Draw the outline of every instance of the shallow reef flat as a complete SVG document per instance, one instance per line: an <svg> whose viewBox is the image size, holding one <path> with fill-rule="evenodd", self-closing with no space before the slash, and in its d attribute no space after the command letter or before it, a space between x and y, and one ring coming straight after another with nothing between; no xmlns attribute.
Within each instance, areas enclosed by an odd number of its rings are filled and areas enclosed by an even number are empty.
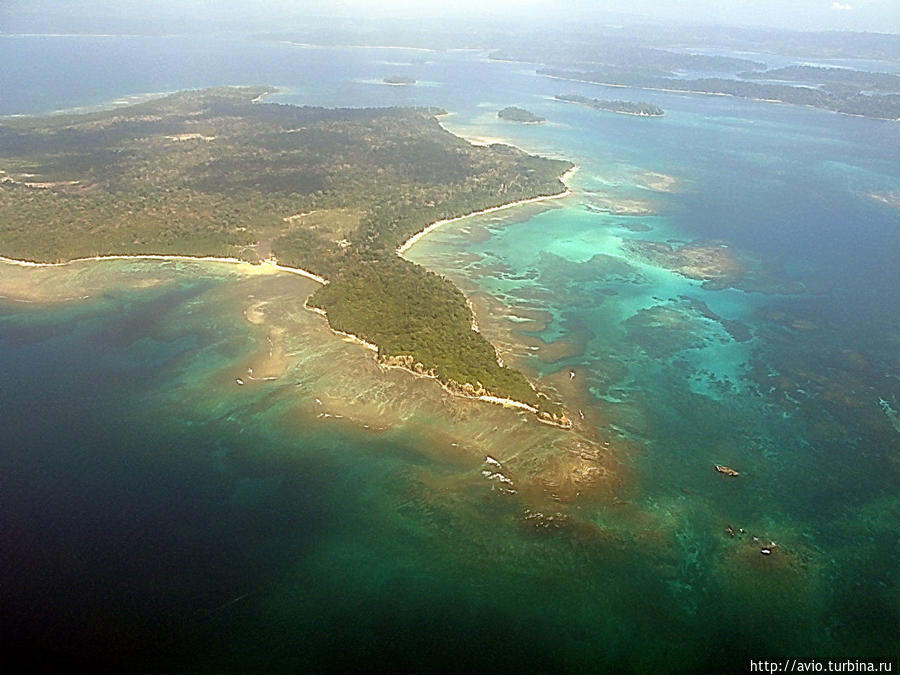
<svg viewBox="0 0 900 675"><path fill-rule="evenodd" d="M185 331L205 318L212 323L245 324L248 332L238 353L219 366L203 368L201 359L185 369L184 381L171 390L172 406L181 409L209 405L222 398L237 404L243 397L255 402L261 415L277 414L287 425L344 425L363 433L403 433L421 437L421 448L426 455L478 466L489 456L504 464L503 475L513 483L496 483L510 494L527 494L532 506L547 498L547 490L574 500L575 493L612 495L622 484L622 458L588 426L574 433L544 424L526 412L452 395L431 378L381 364L369 350L330 329L324 318L304 307L304 298L317 287L312 280L256 267L209 263L174 263L130 261L101 261L56 268L25 268L9 264L0 267L0 302L39 308L56 303L88 303L121 293L160 292L188 281L208 280L210 287L167 319Z"/></svg>

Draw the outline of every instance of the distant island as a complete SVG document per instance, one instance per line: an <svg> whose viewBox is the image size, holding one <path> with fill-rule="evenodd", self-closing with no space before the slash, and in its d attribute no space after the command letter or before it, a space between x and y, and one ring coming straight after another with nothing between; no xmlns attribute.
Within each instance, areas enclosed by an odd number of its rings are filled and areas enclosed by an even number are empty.
<svg viewBox="0 0 900 675"><path fill-rule="evenodd" d="M656 105L644 102L635 102L620 100L609 100L593 99L577 95L557 95L554 100L582 105L597 110L644 117L660 117L665 115L664 110Z"/></svg>
<svg viewBox="0 0 900 675"><path fill-rule="evenodd" d="M821 85L827 90L839 93L846 92L857 94L862 91L869 91L883 93L900 93L900 75L889 73L862 71L849 68L795 65L762 71L751 71L739 73L741 79L757 79L805 84Z"/></svg>
<svg viewBox="0 0 900 675"><path fill-rule="evenodd" d="M569 162L539 158L507 145L475 146L443 129L429 108L330 109L252 102L275 90L264 86L187 91L136 105L96 113L0 118L0 257L43 264L116 256L192 256L255 264L276 262L322 282L306 305L325 313L332 328L373 344L381 362L434 378L452 393L527 408L545 421L568 426L560 406L535 389L522 373L500 364L495 347L476 331L466 298L451 282L397 255L402 246L431 224L501 206L566 193L559 176L573 167Z"/></svg>
<svg viewBox="0 0 900 675"><path fill-rule="evenodd" d="M416 79L406 76L391 76L383 78L382 82L386 84L395 85L414 85L417 83Z"/></svg>
<svg viewBox="0 0 900 675"><path fill-rule="evenodd" d="M765 73L743 73L747 77L757 78L764 77L794 79L800 76L807 78L820 75L814 83L822 86L803 86L787 84L776 84L725 78L685 79L666 74L625 67L607 67L598 70L578 71L555 69L538 69L538 73L549 77L621 87L713 95L726 95L767 102L800 105L847 114L891 120L900 120L900 92L876 93L864 88L875 84L882 88L892 82L894 76L881 76L861 71L851 77L841 73L833 73L836 69L801 68L791 67Z"/></svg>
<svg viewBox="0 0 900 675"><path fill-rule="evenodd" d="M510 106L503 109L498 112L498 118L508 121L530 124L536 124L545 122L546 118L538 116L528 110L514 106Z"/></svg>

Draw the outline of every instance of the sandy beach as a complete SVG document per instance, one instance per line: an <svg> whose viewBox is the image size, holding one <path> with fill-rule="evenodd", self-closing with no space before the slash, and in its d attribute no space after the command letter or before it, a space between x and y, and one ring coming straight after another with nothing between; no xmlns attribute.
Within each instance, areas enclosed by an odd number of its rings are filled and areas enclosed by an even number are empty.
<svg viewBox="0 0 900 675"><path fill-rule="evenodd" d="M401 255L424 236L441 226L449 223L472 217L488 214L522 205L567 197L572 194L571 190L566 189L560 193L525 199L481 210L457 217L434 222L412 236L397 248L397 254ZM560 176L560 180L564 185L577 171L579 166L575 166Z"/></svg>

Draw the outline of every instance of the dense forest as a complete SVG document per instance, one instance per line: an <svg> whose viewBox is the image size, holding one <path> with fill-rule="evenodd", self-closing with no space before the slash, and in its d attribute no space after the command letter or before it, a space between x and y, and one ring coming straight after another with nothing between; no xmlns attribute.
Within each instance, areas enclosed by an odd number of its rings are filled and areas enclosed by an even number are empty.
<svg viewBox="0 0 900 675"><path fill-rule="evenodd" d="M537 157L506 145L475 146L442 129L433 114L440 111L420 109L324 109L257 102L270 88L244 87L185 92L133 106L98 113L0 120L0 256L43 262L112 254L177 254L232 257L256 263L275 255L281 264L301 267L330 280L308 302L327 311L332 326L377 344L381 359L398 359L462 391L514 398L554 413L559 408L538 395L521 373L499 365L492 345L471 328L471 314L463 296L450 282L396 255L397 246L430 223L526 198L562 192L559 177L571 164Z"/></svg>
<svg viewBox="0 0 900 675"><path fill-rule="evenodd" d="M406 76L398 75L394 75L383 78L382 82L386 84L397 85L413 85L417 83L416 79Z"/></svg>
<svg viewBox="0 0 900 675"><path fill-rule="evenodd" d="M498 118L508 121L523 123L534 124L545 122L546 118L537 115L525 109L515 106L510 106L502 109L498 113Z"/></svg>
<svg viewBox="0 0 900 675"><path fill-rule="evenodd" d="M635 102L620 100L608 100L594 99L577 95L556 95L555 100L563 102L579 104L597 110L646 117L659 117L665 114L663 109L654 104L643 102Z"/></svg>
<svg viewBox="0 0 900 675"><path fill-rule="evenodd" d="M747 79L760 79L774 81L794 82L803 84L822 85L827 88L837 85L850 88L856 93L863 91L877 91L881 93L900 93L900 76L890 73L862 71L848 68L796 65L763 71L752 71L740 73L739 77Z"/></svg>
<svg viewBox="0 0 900 675"><path fill-rule="evenodd" d="M580 41L576 40L544 41L525 41L520 45L512 46L493 52L490 58L498 60L518 61L570 67L626 66L630 68L655 71L660 74L676 70L686 70L720 72L734 72L738 70L750 70L766 68L763 63L746 59L718 55L678 52L636 45L634 38L606 36L601 39Z"/></svg>

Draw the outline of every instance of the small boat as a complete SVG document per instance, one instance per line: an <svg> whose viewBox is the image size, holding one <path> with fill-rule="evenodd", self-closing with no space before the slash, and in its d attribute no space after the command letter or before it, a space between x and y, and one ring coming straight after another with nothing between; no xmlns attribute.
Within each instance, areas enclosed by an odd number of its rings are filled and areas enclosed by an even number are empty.
<svg viewBox="0 0 900 675"><path fill-rule="evenodd" d="M236 378L235 380L236 384L240 386L244 385L244 383L243 379L239 378Z"/></svg>
<svg viewBox="0 0 900 675"><path fill-rule="evenodd" d="M739 472L730 467L723 465L714 465L715 470L728 476L740 476Z"/></svg>

